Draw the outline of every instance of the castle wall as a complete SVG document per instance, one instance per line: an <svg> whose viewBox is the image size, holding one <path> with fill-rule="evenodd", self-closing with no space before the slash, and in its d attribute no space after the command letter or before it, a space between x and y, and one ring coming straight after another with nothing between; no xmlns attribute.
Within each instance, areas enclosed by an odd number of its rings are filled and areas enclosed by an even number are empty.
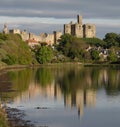
<svg viewBox="0 0 120 127"><path fill-rule="evenodd" d="M83 26L84 30L84 37L87 38L91 38L96 37L96 26L93 24L86 24Z"/></svg>
<svg viewBox="0 0 120 127"><path fill-rule="evenodd" d="M75 36L78 37L83 38L83 26L80 24L76 23L75 26Z"/></svg>
<svg viewBox="0 0 120 127"><path fill-rule="evenodd" d="M77 23L73 24L74 23L65 24L64 27L64 34L68 34L67 33L80 38L86 37L84 38L91 38L96 37L96 26L93 24L88 24L82 25L82 17L83 16L77 15Z"/></svg>
<svg viewBox="0 0 120 127"><path fill-rule="evenodd" d="M9 33L16 34L21 34L21 33L20 29L12 29L14 30L9 30Z"/></svg>
<svg viewBox="0 0 120 127"><path fill-rule="evenodd" d="M60 31L55 31L53 32L54 36L54 43L57 44L58 44L61 36L62 36L62 32Z"/></svg>
<svg viewBox="0 0 120 127"><path fill-rule="evenodd" d="M29 33L29 39L35 40L39 42L43 41L41 40L43 39L39 36L32 33Z"/></svg>
<svg viewBox="0 0 120 127"><path fill-rule="evenodd" d="M76 28L75 24L72 24L71 27L71 35L75 36L76 35L75 26Z"/></svg>
<svg viewBox="0 0 120 127"><path fill-rule="evenodd" d="M46 38L45 37L45 42L49 45L53 45L54 43L54 34L48 34Z"/></svg>
<svg viewBox="0 0 120 127"><path fill-rule="evenodd" d="M20 35L21 35L23 41L25 41L29 39L29 35L26 31L22 31Z"/></svg>
<svg viewBox="0 0 120 127"><path fill-rule="evenodd" d="M64 34L71 34L71 24L65 24L64 27Z"/></svg>
<svg viewBox="0 0 120 127"><path fill-rule="evenodd" d="M43 33L39 35L37 35L30 33L29 35L29 39L34 40L35 40L42 43L45 42L49 45L52 45L54 42L54 34L47 34Z"/></svg>

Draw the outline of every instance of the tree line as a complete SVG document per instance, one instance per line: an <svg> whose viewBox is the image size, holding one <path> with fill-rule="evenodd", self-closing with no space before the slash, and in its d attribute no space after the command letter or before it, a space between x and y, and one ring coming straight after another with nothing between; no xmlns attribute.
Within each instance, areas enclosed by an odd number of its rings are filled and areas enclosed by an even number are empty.
<svg viewBox="0 0 120 127"><path fill-rule="evenodd" d="M0 33L0 65L3 64L11 65L18 64L41 64L50 63L69 62L88 62L92 63L101 62L119 62L120 60L120 35L116 33L107 33L104 38L105 39L93 38L78 38L74 36L68 34L62 35L59 41L59 44L51 46L49 46L44 43L43 42L40 46L36 46L33 48L29 48L26 42L22 41L20 35L8 34L4 34ZM105 53L107 57L105 59Z"/></svg>

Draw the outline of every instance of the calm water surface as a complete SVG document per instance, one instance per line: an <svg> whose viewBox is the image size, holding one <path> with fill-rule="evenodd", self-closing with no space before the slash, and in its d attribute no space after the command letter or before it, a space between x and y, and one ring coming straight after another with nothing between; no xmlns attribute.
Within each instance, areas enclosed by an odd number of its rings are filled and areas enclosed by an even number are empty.
<svg viewBox="0 0 120 127"><path fill-rule="evenodd" d="M24 120L29 120L37 127L41 126L54 127L120 127L120 68L116 67L112 68L104 68L82 67L79 66L75 67L49 67L34 69L12 70L5 73L0 74L0 97L1 103L5 103L8 106L12 108L16 108L21 110L25 112Z"/></svg>

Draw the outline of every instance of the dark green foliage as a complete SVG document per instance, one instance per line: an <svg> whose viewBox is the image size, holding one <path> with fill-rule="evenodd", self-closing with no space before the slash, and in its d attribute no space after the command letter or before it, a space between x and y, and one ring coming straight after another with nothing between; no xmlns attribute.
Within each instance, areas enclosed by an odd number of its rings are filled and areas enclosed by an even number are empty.
<svg viewBox="0 0 120 127"><path fill-rule="evenodd" d="M96 60L95 61L99 60L100 56L99 58L99 51L95 50L92 50L91 53L92 60Z"/></svg>
<svg viewBox="0 0 120 127"><path fill-rule="evenodd" d="M110 49L108 59L110 62L116 62L117 60L117 56L114 49Z"/></svg>
<svg viewBox="0 0 120 127"><path fill-rule="evenodd" d="M53 57L53 49L51 47L47 46L42 46L37 50L36 54L36 58L39 63L42 64L51 62L51 61Z"/></svg>
<svg viewBox="0 0 120 127"><path fill-rule="evenodd" d="M51 69L47 68L39 68L41 69L37 69L35 77L35 79L37 83L38 84L42 86L47 86L47 85L52 83L54 76L53 75L53 71Z"/></svg>
<svg viewBox="0 0 120 127"><path fill-rule="evenodd" d="M81 40L86 41L84 42L92 46L96 46L99 47L97 46L105 47L106 46L106 42L98 38L81 38Z"/></svg>
<svg viewBox="0 0 120 127"><path fill-rule="evenodd" d="M62 51L64 55L71 58L72 59L76 59L77 57L78 60L82 60L84 56L84 51L85 49L88 45L82 40L76 37L72 36L68 34L64 34L66 35L61 36L60 45L59 43L58 50L61 51Z"/></svg>
<svg viewBox="0 0 120 127"><path fill-rule="evenodd" d="M7 54L6 58L3 58L2 61L7 64L10 65L17 64L17 60L16 57L11 55Z"/></svg>
<svg viewBox="0 0 120 127"><path fill-rule="evenodd" d="M120 46L120 35L119 35L115 33L108 33L104 36L106 37L103 39L107 44L108 49L109 48L113 46Z"/></svg>

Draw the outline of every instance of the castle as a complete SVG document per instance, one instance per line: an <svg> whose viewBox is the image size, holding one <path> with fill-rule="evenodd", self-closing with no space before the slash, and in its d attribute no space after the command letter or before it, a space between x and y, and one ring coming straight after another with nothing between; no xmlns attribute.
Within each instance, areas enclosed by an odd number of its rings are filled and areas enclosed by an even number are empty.
<svg viewBox="0 0 120 127"><path fill-rule="evenodd" d="M60 38L62 34L62 32L58 31L54 31L52 34L42 33L39 35L34 34L32 33L28 33L26 30L22 31L19 29L15 29L9 30L6 24L4 26L3 33L6 34L17 34L21 35L23 41L26 41L30 47L33 47L35 45L40 45L40 43L44 43L43 42L47 44L48 45L50 45L57 44L59 39L60 39Z"/></svg>
<svg viewBox="0 0 120 127"><path fill-rule="evenodd" d="M52 34L42 33L39 35L34 34L32 33L28 33L26 30L22 31L19 29L15 29L9 30L6 24L4 26L3 33L5 34L9 34L9 33L13 34L17 34L21 35L23 41L26 41L30 47L34 47L34 45L41 45L39 44L44 42L48 45L51 45L59 43L59 40L62 35L62 32L60 31L54 31ZM68 34L81 38L92 38L96 37L96 26L93 24L84 24L83 26L82 21L82 16L78 15L77 16L77 23L73 24L71 21L69 24L64 24L64 34Z"/></svg>
<svg viewBox="0 0 120 127"><path fill-rule="evenodd" d="M93 24L84 24L83 26L82 21L82 16L78 15L77 16L77 23L73 24L71 21L69 24L64 24L64 34L68 34L81 38L92 38L96 37L96 26Z"/></svg>

